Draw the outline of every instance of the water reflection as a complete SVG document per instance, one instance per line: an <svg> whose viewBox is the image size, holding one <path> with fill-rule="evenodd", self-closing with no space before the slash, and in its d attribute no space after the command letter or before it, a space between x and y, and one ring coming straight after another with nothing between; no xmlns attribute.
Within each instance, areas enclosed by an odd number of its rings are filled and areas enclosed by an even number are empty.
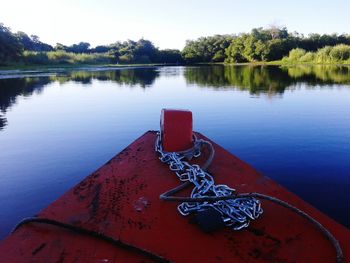
<svg viewBox="0 0 350 263"><path fill-rule="evenodd" d="M32 95L34 91L40 93L45 85L51 82L50 78L44 77L39 78L25 78L5 79L0 81L0 111L4 112L15 103L18 96L24 96L28 97Z"/></svg>
<svg viewBox="0 0 350 263"><path fill-rule="evenodd" d="M256 94L261 92L266 93L283 93L284 90L293 83L293 79L290 78L286 72L277 67L263 67L241 66L230 66L226 67L220 66L212 66L214 67L194 68L189 68L185 70L185 77L188 84L194 84L202 86L218 88L229 88L233 89L248 90L251 94Z"/></svg>
<svg viewBox="0 0 350 263"><path fill-rule="evenodd" d="M56 75L35 77L21 77L21 75L16 75L19 77L10 76L7 78L0 79L0 113L0 130L2 130L7 123L7 121L4 115L9 108L16 103L17 97L21 96L30 97L34 92L39 93L44 89L45 85L56 81L61 84L63 84L71 81L82 84L90 85L93 80L106 81L110 81L121 85L125 85L129 87L139 86L145 88L151 86L159 75L159 71L155 68L132 68L132 69L105 71L68 71L63 73L61 72Z"/></svg>
<svg viewBox="0 0 350 263"><path fill-rule="evenodd" d="M35 77L33 78L18 78L4 79L0 80L0 110L2 114L5 114L8 109L14 104L16 103L18 96L30 97L33 93L33 92L40 93L43 89L45 85L52 81L47 77ZM0 114L0 131L7 123L6 117Z"/></svg>
<svg viewBox="0 0 350 263"><path fill-rule="evenodd" d="M153 67L141 68L132 68L112 70L101 70L97 69L93 70L64 71L60 70L56 74L50 70L51 76L31 77L13 77L6 79L3 74L0 80L0 109L2 113L0 116L0 130L5 126L7 122L4 115L9 107L15 103L18 96L30 96L34 91L40 93L46 84L56 81L62 84L72 81L81 84L90 85L93 80L108 81L130 87L138 86L144 88L152 86L157 78L183 75L187 84L202 87L210 87L216 89L237 89L247 91L251 94L257 95L261 94L268 94L271 96L283 94L286 89L294 89L301 83L306 84L308 88L312 88L316 86L339 84L345 84L350 85L350 67L342 66L311 66L305 65L288 67L268 66L230 66L217 65L213 66L187 67L182 68L176 67L172 68L168 67L162 68Z"/></svg>
<svg viewBox="0 0 350 263"><path fill-rule="evenodd" d="M290 67L281 67L282 70L288 73L289 77L305 82L311 85L320 85L325 84L327 85L336 83L339 84L345 84L350 85L350 66L343 66L321 65L314 66L302 65L298 66Z"/></svg>
<svg viewBox="0 0 350 263"><path fill-rule="evenodd" d="M7 121L1 114L0 117L0 132L2 130L5 125L6 125Z"/></svg>
<svg viewBox="0 0 350 263"><path fill-rule="evenodd" d="M84 84L91 84L92 80L107 81L111 81L118 84L122 85L126 85L131 87L138 86L145 88L153 85L154 81L159 75L159 71L155 68L135 68L118 70L98 71L72 71L62 75L51 77L52 81L57 81L62 84L69 81L72 81Z"/></svg>
<svg viewBox="0 0 350 263"><path fill-rule="evenodd" d="M271 95L278 94L282 94L286 89L293 88L298 84L302 83L306 84L310 87L336 84L350 84L350 67L324 66L294 66L290 67L264 66L221 66L194 67L189 67L185 69L184 75L188 84L193 84L207 87L220 88L231 88L235 89L246 90L253 94L267 93Z"/></svg>

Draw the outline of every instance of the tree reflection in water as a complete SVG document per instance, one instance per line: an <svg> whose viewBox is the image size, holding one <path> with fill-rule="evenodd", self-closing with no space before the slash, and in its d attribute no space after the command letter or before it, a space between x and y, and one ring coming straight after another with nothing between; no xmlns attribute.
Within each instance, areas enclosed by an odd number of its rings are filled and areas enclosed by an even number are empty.
<svg viewBox="0 0 350 263"><path fill-rule="evenodd" d="M0 130L2 130L4 126L5 126L7 121L6 120L5 118L0 115Z"/></svg>
<svg viewBox="0 0 350 263"><path fill-rule="evenodd" d="M0 126L0 131L7 123L5 116L6 111L16 102L18 96L24 96L29 97L35 92L40 94L46 85L52 82L56 82L63 84L71 81L82 84L91 85L93 80L104 81L108 81L132 88L137 86L144 88L151 87L154 83L155 79L162 76L167 77L175 75L184 75L187 84L202 87L209 87L215 89L236 89L246 91L253 95L266 94L270 96L281 95L288 89L294 89L298 87L300 83L306 84L307 88L327 86L328 87L335 84L343 84L350 85L350 67L346 66L317 65L313 66L308 65L290 66L256 66L246 65L235 66L213 65L209 66L192 66L180 68L178 67L172 68L168 67L164 68L155 67L116 69L112 70L86 69L88 70L59 71L51 76L37 77L24 77L20 75L16 78L0 79Z"/></svg>
<svg viewBox="0 0 350 263"><path fill-rule="evenodd" d="M307 65L283 67L273 66L250 66L246 65L240 66L226 66L216 65L214 66L190 67L185 68L184 76L188 84L193 84L204 87L232 89L246 90L253 94L266 93L270 95L282 94L287 89L294 88L301 83L306 84L308 88L327 85L338 84L350 84L350 67L324 66L319 65L315 66L307 66Z"/></svg>
<svg viewBox="0 0 350 263"><path fill-rule="evenodd" d="M17 102L17 98L20 96L30 97L34 92L40 94L47 84L57 81L58 83L63 84L72 81L76 83L87 84L91 84L93 80L104 81L109 81L130 87L138 86L144 88L150 87L159 75L159 71L154 66L149 68L137 68L118 70L96 71L89 71L85 70L61 72L56 75L41 77L23 77L19 74L18 77L8 76L12 78L7 78L0 79L0 113L0 131L4 128L7 123L5 116L6 111L13 106Z"/></svg>

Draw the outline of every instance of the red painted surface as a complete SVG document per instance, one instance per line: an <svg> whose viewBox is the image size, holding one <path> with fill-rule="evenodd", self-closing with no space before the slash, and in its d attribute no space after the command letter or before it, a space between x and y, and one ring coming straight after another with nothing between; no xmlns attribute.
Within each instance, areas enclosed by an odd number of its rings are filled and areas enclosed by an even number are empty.
<svg viewBox="0 0 350 263"><path fill-rule="evenodd" d="M163 149L168 152L183 151L188 149L192 147L193 136L192 131L192 111L180 110L163 109L161 113L161 129Z"/></svg>
<svg viewBox="0 0 350 263"><path fill-rule="evenodd" d="M335 253L329 241L310 223L293 212L268 201L262 201L264 214L243 231L232 231L228 227L211 234L203 233L197 226L189 223L187 218L180 215L176 208L177 204L159 200L159 194L179 184L178 177L159 161L154 149L154 144L156 136L154 132L147 132L106 164L85 179L41 212L39 216L58 220L104 233L113 237L163 256L173 262L247 262L328 263L335 262ZM23 226L0 243L0 262L126 262L150 262L144 256L113 246L101 241L52 226L33 224ZM290 203L305 211L318 220L332 232L341 244L344 254L345 262L350 262L350 230L340 225L270 179L261 175L252 168L214 143L216 154L209 171L214 175L216 183L223 183L236 188L240 192L259 192L277 197Z"/></svg>

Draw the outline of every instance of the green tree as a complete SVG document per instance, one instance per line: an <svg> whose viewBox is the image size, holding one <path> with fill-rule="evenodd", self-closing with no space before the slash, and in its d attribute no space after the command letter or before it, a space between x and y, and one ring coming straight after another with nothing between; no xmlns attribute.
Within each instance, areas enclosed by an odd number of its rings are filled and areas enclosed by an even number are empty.
<svg viewBox="0 0 350 263"><path fill-rule="evenodd" d="M86 42L79 42L81 43L71 45L71 46L65 48L65 51L69 52L78 53L88 53L91 51L89 50L90 44Z"/></svg>
<svg viewBox="0 0 350 263"><path fill-rule="evenodd" d="M56 47L55 45L54 50L57 50L55 51L60 50L66 51L67 50L67 46L64 45L60 43L56 43Z"/></svg>
<svg viewBox="0 0 350 263"><path fill-rule="evenodd" d="M189 63L208 62L224 62L226 55L225 50L230 44L234 37L231 35L215 35L208 37L202 37L196 40L190 40L186 41L186 45L182 51L182 55L184 60Z"/></svg>
<svg viewBox="0 0 350 263"><path fill-rule="evenodd" d="M245 43L245 38L249 37L247 35L243 35L234 39L226 50L225 52L227 57L225 60L225 62L229 63L233 63L244 62L248 61L244 55Z"/></svg>
<svg viewBox="0 0 350 263"><path fill-rule="evenodd" d="M157 50L151 41L143 39L141 39L137 41L135 46L134 49L134 54L136 62L143 63L149 63L155 61L157 56Z"/></svg>
<svg viewBox="0 0 350 263"><path fill-rule="evenodd" d="M159 63L176 63L176 64L184 62L183 61L180 51L175 49L166 49L164 50L159 50L158 53L156 62Z"/></svg>
<svg viewBox="0 0 350 263"><path fill-rule="evenodd" d="M270 51L270 47L265 43L261 40L259 39L255 44L255 51L254 49L255 54L258 59L258 60L262 61L266 61L268 59Z"/></svg>
<svg viewBox="0 0 350 263"><path fill-rule="evenodd" d="M0 65L3 65L11 61L18 61L21 55L23 50L23 46L22 45L18 39L11 31L8 27L5 27L1 22L0 24Z"/></svg>
<svg viewBox="0 0 350 263"><path fill-rule="evenodd" d="M39 51L37 52L44 51L52 51L53 49L53 47L52 46L45 43L41 42L38 36L34 35L31 35L30 37L25 33L20 31L15 34L15 35L23 46L24 50L31 51Z"/></svg>

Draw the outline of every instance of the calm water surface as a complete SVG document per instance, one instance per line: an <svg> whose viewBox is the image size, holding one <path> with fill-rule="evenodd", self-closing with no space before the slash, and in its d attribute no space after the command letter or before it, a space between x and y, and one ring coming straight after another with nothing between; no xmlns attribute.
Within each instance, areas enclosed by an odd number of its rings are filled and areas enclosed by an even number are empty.
<svg viewBox="0 0 350 263"><path fill-rule="evenodd" d="M350 227L350 200L349 196L350 182L350 67L259 67L239 66L235 67L213 66L197 67L163 67L108 70L97 70L34 72L19 73L10 71L0 73L0 240L4 237L19 220L35 214L116 154L147 130L158 129L160 110L165 107L191 109L194 114L194 128L212 139L266 175L277 181L338 221Z"/></svg>

